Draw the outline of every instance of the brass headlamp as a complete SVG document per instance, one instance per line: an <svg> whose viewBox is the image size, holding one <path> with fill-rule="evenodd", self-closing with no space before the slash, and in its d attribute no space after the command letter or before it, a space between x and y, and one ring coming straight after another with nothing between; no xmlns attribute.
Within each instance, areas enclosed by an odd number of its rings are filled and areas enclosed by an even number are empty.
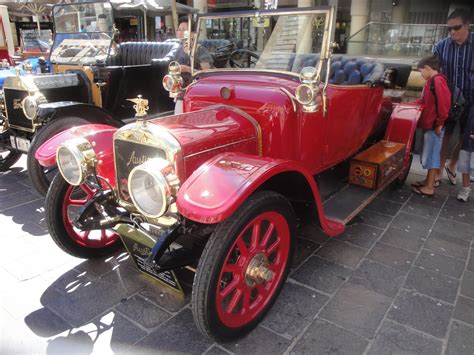
<svg viewBox="0 0 474 355"><path fill-rule="evenodd" d="M181 67L179 63L174 61L169 64L169 70L168 74L164 76L162 83L165 90L169 91L169 97L175 98L179 95L183 87L183 80L181 74Z"/></svg>
<svg viewBox="0 0 474 355"><path fill-rule="evenodd" d="M44 95L38 92L37 93L31 94L24 98L21 103L21 107L26 118L30 120L34 120L36 117L38 113L38 109L40 104L47 103L47 100Z"/></svg>
<svg viewBox="0 0 474 355"><path fill-rule="evenodd" d="M91 143L86 138L74 138L65 142L58 147L56 154L57 165L62 176L69 184L76 186L80 185L85 182L86 177L94 172L96 161L96 155Z"/></svg>

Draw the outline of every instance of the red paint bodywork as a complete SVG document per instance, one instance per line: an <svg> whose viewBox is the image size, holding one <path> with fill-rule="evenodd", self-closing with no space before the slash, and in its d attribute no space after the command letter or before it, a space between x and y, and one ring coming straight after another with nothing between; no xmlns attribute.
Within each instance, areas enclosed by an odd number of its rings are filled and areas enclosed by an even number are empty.
<svg viewBox="0 0 474 355"><path fill-rule="evenodd" d="M97 159L97 163L96 168L98 175L102 176L108 179L112 186L115 186L115 175L113 149L113 135L118 128L101 124L89 124L68 129L55 135L42 144L35 153L35 157L42 166L48 167L56 165L56 150L60 145L70 139L74 138L83 137L90 141L93 146Z"/></svg>
<svg viewBox="0 0 474 355"><path fill-rule="evenodd" d="M197 112L187 113L149 120L147 124L154 124L166 129L177 139L181 147L181 153L184 163L182 172L178 172L181 181L187 179L201 164L220 153L232 151L253 154L257 154L258 148L256 126L242 115L246 114L237 109L234 109L221 105L216 106L211 106Z"/></svg>
<svg viewBox="0 0 474 355"><path fill-rule="evenodd" d="M420 104L411 103L409 104L399 104L394 107L388 126L386 130L384 140L405 144L406 146L404 165L402 171L401 176L410 169L411 162L410 157L411 149L414 143L415 133L418 120L421 116L422 108Z"/></svg>
<svg viewBox="0 0 474 355"><path fill-rule="evenodd" d="M362 85L350 86L327 85L327 115L323 114L322 103L318 112L310 113L303 112L299 103L294 110L293 101L281 88L293 93L300 82L294 77L272 74L231 73L205 76L188 88L184 103L185 113L151 120L146 124L161 126L174 136L181 146L182 163L178 168L178 175L182 184L177 197L178 211L188 219L202 223L218 223L230 216L252 192L256 190L268 179L281 173L294 172L304 177L312 191L321 226L327 234L333 236L343 232L345 226L339 221L325 218L322 202L313 175L333 166L355 154L382 121L382 112L390 109L391 102L383 96L383 88ZM111 164L103 165L100 174L113 182L112 136L115 128L89 124L84 130L67 131L54 137L38 150L37 157L44 165L52 162L52 155L48 153L48 146L56 146L70 136L81 135L96 142L96 149L104 160L108 158ZM420 108L414 105L400 105L393 113L385 139L403 143L410 147ZM220 96L223 87L230 88L231 96L227 99ZM263 154L259 155L259 137Z"/></svg>
<svg viewBox="0 0 474 355"><path fill-rule="evenodd" d="M186 180L179 192L177 201L179 212L189 219L203 223L217 223L227 218L263 183L273 176L286 172L295 172L304 176L312 190L314 199L316 203L321 225L327 234L333 236L343 232L344 226L337 222L326 219L319 192L314 180L307 170L297 162L293 161L254 156L235 153L225 153L217 156L205 163Z"/></svg>
<svg viewBox="0 0 474 355"><path fill-rule="evenodd" d="M254 117L261 127L263 140L263 156L298 161L313 175L342 161L358 151L374 128L379 123L383 91L381 87L372 88L365 85L349 86L329 85L327 90L328 100L328 111L325 117L321 109L314 113L304 113L298 104L295 113L291 100L280 88L284 88L293 94L300 82L295 78L271 75L244 74L240 73L215 75L202 78L188 89L185 99L185 111L194 111L219 103L237 107ZM228 86L231 90L231 97L227 100L220 96L220 89Z"/></svg>

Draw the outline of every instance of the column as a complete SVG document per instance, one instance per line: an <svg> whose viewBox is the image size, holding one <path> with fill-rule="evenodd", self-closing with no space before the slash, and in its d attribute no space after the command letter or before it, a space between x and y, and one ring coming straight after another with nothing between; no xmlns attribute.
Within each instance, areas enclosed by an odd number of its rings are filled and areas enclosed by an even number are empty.
<svg viewBox="0 0 474 355"><path fill-rule="evenodd" d="M207 0L194 0L193 3L193 7L199 11L199 14L203 14L208 12ZM200 30L199 38L200 37L205 38L206 36L206 29L204 25Z"/></svg>
<svg viewBox="0 0 474 355"><path fill-rule="evenodd" d="M352 0L351 7L351 20L350 37L356 33L364 27L368 23L369 19L369 0ZM348 43L348 48L347 53L350 55L358 55L364 53L368 37L368 30L363 30L357 34L354 38L351 38L351 41L355 41L355 43Z"/></svg>
<svg viewBox="0 0 474 355"><path fill-rule="evenodd" d="M193 5L194 8L198 10L200 14L207 13L207 0L194 0Z"/></svg>
<svg viewBox="0 0 474 355"><path fill-rule="evenodd" d="M171 15L167 15L166 17L165 15L165 28L166 26L165 34L166 34L169 28L173 28L173 22L172 17Z"/></svg>
<svg viewBox="0 0 474 355"><path fill-rule="evenodd" d="M7 7L3 5L0 5L0 15L3 22L3 26L5 33L6 40L7 43L4 44L7 49L10 56L14 55L14 47L12 34L8 11Z"/></svg>

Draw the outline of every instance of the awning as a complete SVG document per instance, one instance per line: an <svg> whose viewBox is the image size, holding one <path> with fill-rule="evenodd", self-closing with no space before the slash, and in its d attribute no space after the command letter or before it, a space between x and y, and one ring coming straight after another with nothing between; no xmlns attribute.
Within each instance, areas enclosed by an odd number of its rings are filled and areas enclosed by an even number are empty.
<svg viewBox="0 0 474 355"><path fill-rule="evenodd" d="M172 0L111 0L112 5L115 11L120 13L124 13L136 15L141 15L146 12L149 16L161 16L172 15ZM195 8L178 3L176 3L176 12L179 14L186 14L195 13L199 11Z"/></svg>
<svg viewBox="0 0 474 355"><path fill-rule="evenodd" d="M49 15L53 6L55 2L54 0L28 0L30 1L22 0L0 0L0 5L7 6L9 14L16 16L37 16L37 22L38 30L40 30L40 24L39 17L43 15Z"/></svg>

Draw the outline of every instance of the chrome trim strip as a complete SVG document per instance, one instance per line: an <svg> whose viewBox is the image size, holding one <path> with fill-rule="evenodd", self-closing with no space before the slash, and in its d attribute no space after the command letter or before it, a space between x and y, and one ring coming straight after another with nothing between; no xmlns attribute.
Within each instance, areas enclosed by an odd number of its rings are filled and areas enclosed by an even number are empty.
<svg viewBox="0 0 474 355"><path fill-rule="evenodd" d="M289 97L293 107L293 111L296 112L297 110L296 104L295 101L295 96L290 93L287 89L280 87L280 90L284 93Z"/></svg>
<svg viewBox="0 0 474 355"><path fill-rule="evenodd" d="M256 138L251 137L253 138L249 138L242 140L230 143L224 145L218 146L205 150L195 153L185 156L184 155L184 159L186 159L197 156L201 154L207 153L212 151L224 148L234 145L249 141L250 141Z"/></svg>
<svg viewBox="0 0 474 355"><path fill-rule="evenodd" d="M36 124L35 127L33 129L22 127L14 125L13 125L9 123L9 128L12 128L23 131L33 133L36 131ZM8 116L7 119L8 121Z"/></svg>

